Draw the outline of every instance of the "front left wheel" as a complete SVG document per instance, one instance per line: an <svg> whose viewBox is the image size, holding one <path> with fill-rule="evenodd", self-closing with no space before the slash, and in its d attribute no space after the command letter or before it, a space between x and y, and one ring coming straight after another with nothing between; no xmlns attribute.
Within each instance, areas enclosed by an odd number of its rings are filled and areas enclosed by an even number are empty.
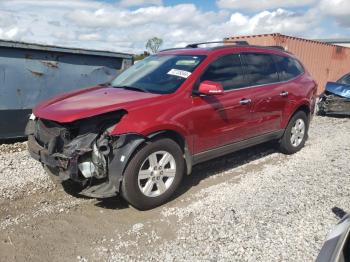
<svg viewBox="0 0 350 262"><path fill-rule="evenodd" d="M162 138L148 143L143 147L137 151L130 161L124 173L124 176L122 184L122 196L134 207L141 210L147 210L158 206L166 202L176 190L182 180L185 164L182 151L179 145L171 139L167 138Z"/></svg>

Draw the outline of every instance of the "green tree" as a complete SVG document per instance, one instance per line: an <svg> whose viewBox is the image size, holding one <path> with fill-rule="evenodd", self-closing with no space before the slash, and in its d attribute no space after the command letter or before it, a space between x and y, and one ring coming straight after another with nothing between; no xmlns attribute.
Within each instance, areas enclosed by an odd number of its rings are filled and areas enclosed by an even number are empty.
<svg viewBox="0 0 350 262"><path fill-rule="evenodd" d="M157 37L152 37L154 38L149 39L146 44L146 49L148 49L152 54L157 53L157 52L162 44L163 44L163 40L162 39Z"/></svg>
<svg viewBox="0 0 350 262"><path fill-rule="evenodd" d="M150 55L150 53L146 51L142 52L144 53L134 55L134 61L137 61L142 60Z"/></svg>

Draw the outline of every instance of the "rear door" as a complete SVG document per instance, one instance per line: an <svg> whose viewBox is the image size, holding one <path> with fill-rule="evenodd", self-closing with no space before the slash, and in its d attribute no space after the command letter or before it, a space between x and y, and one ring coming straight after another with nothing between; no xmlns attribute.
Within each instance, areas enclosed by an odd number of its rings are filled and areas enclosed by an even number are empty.
<svg viewBox="0 0 350 262"><path fill-rule="evenodd" d="M199 83L207 80L221 83L225 91L223 95L201 96L193 96L193 121L195 133L194 139L195 147L195 153L206 151L218 147L245 139L251 136L251 102L249 89L246 89L247 81L242 70L241 58L239 54L227 54L219 57L210 64L199 79Z"/></svg>
<svg viewBox="0 0 350 262"><path fill-rule="evenodd" d="M252 121L251 125L252 129L251 134L253 136L257 136L271 132L276 131L280 129L283 111L286 105L287 97L282 94L285 91L283 86L279 82L278 69L271 55L264 53L244 53L242 56L245 66L246 73L249 80L250 90L252 98Z"/></svg>

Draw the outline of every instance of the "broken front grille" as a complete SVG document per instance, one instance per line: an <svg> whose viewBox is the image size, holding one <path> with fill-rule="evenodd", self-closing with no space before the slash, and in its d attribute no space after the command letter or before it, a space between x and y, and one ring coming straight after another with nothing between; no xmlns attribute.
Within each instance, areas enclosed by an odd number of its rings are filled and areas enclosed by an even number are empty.
<svg viewBox="0 0 350 262"><path fill-rule="evenodd" d="M71 141L74 137L75 132L67 127L59 124L53 121L38 119L36 122L34 135L38 143L43 147L49 150L50 153L62 152L63 146Z"/></svg>

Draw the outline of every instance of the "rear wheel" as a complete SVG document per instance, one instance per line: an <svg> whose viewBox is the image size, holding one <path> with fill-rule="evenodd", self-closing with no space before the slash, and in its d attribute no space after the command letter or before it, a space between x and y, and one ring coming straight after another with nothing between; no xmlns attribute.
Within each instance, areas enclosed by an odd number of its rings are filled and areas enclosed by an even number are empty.
<svg viewBox="0 0 350 262"><path fill-rule="evenodd" d="M279 147L281 151L282 152L286 154L292 154L300 150L304 145L307 138L308 128L308 122L309 124L308 118L305 112L301 111L297 111L299 112L295 113L289 122L283 136L282 137L279 143Z"/></svg>
<svg viewBox="0 0 350 262"><path fill-rule="evenodd" d="M167 138L162 138L149 143L138 151L135 154L130 161L124 173L124 176L122 184L122 195L130 204L138 209L143 210L154 208L166 202L174 192L180 183L184 172L184 164L183 153L179 145L174 141Z"/></svg>

